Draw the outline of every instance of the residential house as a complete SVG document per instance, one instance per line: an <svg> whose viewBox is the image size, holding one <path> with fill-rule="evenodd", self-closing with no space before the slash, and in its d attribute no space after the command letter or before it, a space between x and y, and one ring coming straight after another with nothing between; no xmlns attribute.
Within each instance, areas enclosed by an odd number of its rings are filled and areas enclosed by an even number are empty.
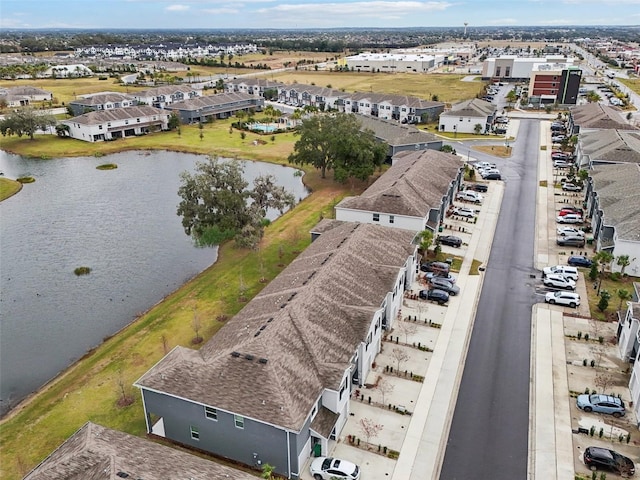
<svg viewBox="0 0 640 480"><path fill-rule="evenodd" d="M201 480L230 478L236 480L256 480L257 477L246 472L218 464L195 455L141 438L104 427L88 421L68 439L25 476L23 480L82 479L89 480L126 478L151 480L168 479L180 479Z"/></svg>
<svg viewBox="0 0 640 480"><path fill-rule="evenodd" d="M158 108L162 108L173 103L202 96L202 88L194 84L192 85L162 86L139 92L134 93L133 96L139 104L146 104Z"/></svg>
<svg viewBox="0 0 640 480"><path fill-rule="evenodd" d="M115 92L102 92L99 93L88 95L76 99L69 102L68 106L73 112L74 116L93 111L110 110L110 109L134 106L138 103L136 101L132 96Z"/></svg>
<svg viewBox="0 0 640 480"><path fill-rule="evenodd" d="M337 220L375 224L417 232L427 229L435 231L443 220L446 212L462 182L464 169L462 160L456 155L433 150L424 150L415 152L403 152L394 157L392 167L388 170L359 196L345 198L335 208Z"/></svg>
<svg viewBox="0 0 640 480"><path fill-rule="evenodd" d="M0 88L0 101L3 101L7 107L12 108L28 106L33 102L51 101L53 97L51 92L39 88L28 86L18 86L20 87Z"/></svg>
<svg viewBox="0 0 640 480"><path fill-rule="evenodd" d="M289 478L299 478L303 466L312 453L327 454L338 438L349 415L349 400L353 385L362 385L380 348L383 329L391 327L401 308L405 286L410 285L416 276L417 246L413 243L416 232L367 224L343 223L325 231L199 350L178 346L134 383L141 391L148 431L177 443L196 448L252 466L268 463L276 467L276 473Z"/></svg>
<svg viewBox="0 0 640 480"><path fill-rule="evenodd" d="M479 133L487 133L491 131L491 127L496 115L496 107L489 102L475 98L454 105L451 109L440 114L439 127L439 131L458 133L476 133L476 125L480 125Z"/></svg>
<svg viewBox="0 0 640 480"><path fill-rule="evenodd" d="M631 125L624 119L620 110L616 108L596 102L570 108L567 131L572 135L576 135L582 132L589 130L617 129L618 130L638 130L638 127Z"/></svg>
<svg viewBox="0 0 640 480"><path fill-rule="evenodd" d="M640 187L640 164L632 163L628 164L613 164L596 166L590 172L586 192L586 206L587 216L592 218L591 222L597 250L608 250L615 258L624 255L628 255L631 262L624 271L633 276L640 276ZM620 271L621 267L614 261L611 265L612 271Z"/></svg>
<svg viewBox="0 0 640 480"><path fill-rule="evenodd" d="M89 77L94 75L93 71L85 65L81 64L62 64L58 65L52 66L47 69L39 76L43 77L62 78L74 78Z"/></svg>
<svg viewBox="0 0 640 480"><path fill-rule="evenodd" d="M144 134L167 129L170 116L169 112L145 105L106 110L94 111L65 120L59 122L69 127L69 135L73 138L90 142L109 140Z"/></svg>
<svg viewBox="0 0 640 480"><path fill-rule="evenodd" d="M394 121L385 120L374 117L359 115L358 120L361 124L363 130L368 130L372 131L376 139L388 145L388 158L393 157L399 153L405 151L415 151L429 149L438 150L442 147L443 143L441 139L430 133L420 130L412 125L404 124L400 124Z"/></svg>
<svg viewBox="0 0 640 480"><path fill-rule="evenodd" d="M197 97L167 105L165 109L176 113L179 117L182 123L186 124L204 122L214 119L218 119L227 118L234 115L237 111L261 111L264 105L264 99L247 93L223 93L207 96Z"/></svg>
<svg viewBox="0 0 640 480"><path fill-rule="evenodd" d="M589 169L597 165L623 163L636 163L640 164L640 131L605 129L607 130L588 130L579 135L578 141L576 147L577 164L582 168Z"/></svg>
<svg viewBox="0 0 640 480"><path fill-rule="evenodd" d="M640 304L635 297L635 301L627 302L627 307L623 315L619 316L618 333L617 331L619 354L621 359L628 361L632 365L629 386L632 404L626 406L635 412L635 418L640 419L640 317Z"/></svg>
<svg viewBox="0 0 640 480"><path fill-rule="evenodd" d="M345 92L327 87L322 87L297 83L292 85L283 85L278 88L278 101L289 105L298 107L311 106L316 108L321 111L330 110L340 110L340 103L341 99L347 96Z"/></svg>

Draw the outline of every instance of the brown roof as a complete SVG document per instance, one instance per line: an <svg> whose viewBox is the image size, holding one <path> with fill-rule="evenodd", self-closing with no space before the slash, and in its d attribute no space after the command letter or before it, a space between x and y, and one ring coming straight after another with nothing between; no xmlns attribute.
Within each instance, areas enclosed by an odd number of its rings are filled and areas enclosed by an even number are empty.
<svg viewBox="0 0 640 480"><path fill-rule="evenodd" d="M637 130L638 128L630 124L626 123L621 114L620 110L597 102L581 105L570 108L573 124L577 125L582 129L608 129L631 130Z"/></svg>
<svg viewBox="0 0 640 480"><path fill-rule="evenodd" d="M104 93L97 94L82 98L75 99L69 102L71 104L75 104L92 106L97 105L102 105L106 103L116 103L126 101L132 101L135 99L131 96L115 92L106 92Z"/></svg>
<svg viewBox="0 0 640 480"><path fill-rule="evenodd" d="M394 165L360 196L344 198L336 207L342 208L426 218L430 210L440 208L443 196L447 194L451 182L455 179L463 165L462 160L456 155L433 150L404 153L394 157Z"/></svg>
<svg viewBox="0 0 640 480"><path fill-rule="evenodd" d="M139 386L170 394L299 432L325 388L338 390L358 345L365 340L375 311L379 310L388 292L393 290L399 271L417 248L412 243L415 232L366 224L346 223L325 232L253 299L198 352L178 346L137 382Z"/></svg>
<svg viewBox="0 0 640 480"><path fill-rule="evenodd" d="M607 130L589 131L580 135L581 149L583 153L589 156L591 162L601 161L615 163L640 163L640 131L631 131L611 130Z"/></svg>
<svg viewBox="0 0 640 480"><path fill-rule="evenodd" d="M460 116L486 118L491 115L493 115L496 110L495 106L489 102L475 98L473 99L461 102L452 106L451 110L441 114L441 116Z"/></svg>
<svg viewBox="0 0 640 480"><path fill-rule="evenodd" d="M319 411L311 423L310 428L315 432L321 435L326 438L329 438L336 423L338 419L339 415L331 411L324 407L321 407Z"/></svg>
<svg viewBox="0 0 640 480"><path fill-rule="evenodd" d="M236 480L255 480L257 477L245 472L221 465L188 453L121 432L113 430L88 422L27 475L23 480L120 480L127 473L129 479L159 480L176 479L206 480L228 478Z"/></svg>

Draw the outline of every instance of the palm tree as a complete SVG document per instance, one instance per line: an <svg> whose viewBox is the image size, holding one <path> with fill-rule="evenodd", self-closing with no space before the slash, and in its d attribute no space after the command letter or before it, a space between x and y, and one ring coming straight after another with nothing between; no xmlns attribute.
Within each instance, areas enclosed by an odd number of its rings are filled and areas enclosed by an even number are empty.
<svg viewBox="0 0 640 480"><path fill-rule="evenodd" d="M621 310L622 304L625 301L631 300L632 296L630 292L626 289L617 289L616 293L620 301L619 304L618 310Z"/></svg>
<svg viewBox="0 0 640 480"><path fill-rule="evenodd" d="M621 275L624 275L624 271L626 267L630 265L631 261L629 255L621 255L617 257L616 258L616 264L621 267Z"/></svg>
<svg viewBox="0 0 640 480"><path fill-rule="evenodd" d="M600 250L600 251L596 253L593 257L595 261L599 263L601 267L601 277L603 277L605 272L605 267L612 262L614 258L613 254L608 251L604 250Z"/></svg>

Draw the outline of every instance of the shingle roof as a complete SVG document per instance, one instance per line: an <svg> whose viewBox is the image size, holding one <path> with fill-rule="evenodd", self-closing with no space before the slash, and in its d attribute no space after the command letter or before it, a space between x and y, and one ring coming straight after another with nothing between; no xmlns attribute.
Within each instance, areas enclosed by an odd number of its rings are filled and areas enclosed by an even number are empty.
<svg viewBox="0 0 640 480"><path fill-rule="evenodd" d="M573 124L577 125L582 129L608 129L631 130L638 130L638 128L625 122L618 109L596 102L570 108Z"/></svg>
<svg viewBox="0 0 640 480"><path fill-rule="evenodd" d="M591 172L594 189L598 196L599 206L603 211L606 224L615 227L618 238L633 241L640 241L640 165L636 164L612 164L595 166Z"/></svg>
<svg viewBox="0 0 640 480"><path fill-rule="evenodd" d="M430 210L440 208L443 197L447 194L450 184L456 177L462 165L462 161L458 156L434 150L427 150L416 152L411 152L394 157L395 164L360 196L344 198L336 207L425 218Z"/></svg>
<svg viewBox="0 0 640 480"><path fill-rule="evenodd" d="M88 97L76 99L69 102L71 104L87 105L91 106L98 105L102 105L106 103L116 103L128 100L134 100L132 96L118 93L116 92L107 92L107 93L92 95Z"/></svg>
<svg viewBox="0 0 640 480"><path fill-rule="evenodd" d="M256 97L252 95L244 93L220 93L220 94L198 97L196 97L178 102L175 102L167 107L167 109L172 110L176 109L181 110L196 111L208 107L218 106L238 102L255 101Z"/></svg>
<svg viewBox="0 0 640 480"><path fill-rule="evenodd" d="M600 130L581 133L580 138L581 150L584 154L589 155L590 161L603 161L617 163L640 163L640 132L615 130Z"/></svg>
<svg viewBox="0 0 640 480"><path fill-rule="evenodd" d="M103 124L108 122L141 117L146 117L155 115L162 116L168 115L168 112L151 106L144 105L127 107L108 110L93 111L73 118L68 120L61 121L61 123L78 123L86 125L96 125Z"/></svg>
<svg viewBox="0 0 640 480"><path fill-rule="evenodd" d="M406 105L413 108L420 109L439 107L444 106L444 103L434 101L424 100L417 97L395 94L382 93L364 92L356 92L347 95L350 99L358 101L370 99L371 103L379 104L384 102L388 102L394 105Z"/></svg>
<svg viewBox="0 0 640 480"><path fill-rule="evenodd" d="M489 102L475 98L473 99L461 102L452 106L451 110L441 114L441 116L455 116L478 117L485 118L495 112L495 106Z"/></svg>
<svg viewBox="0 0 640 480"><path fill-rule="evenodd" d="M190 86L182 85L173 86L169 85L170 86L163 86L137 92L133 95L137 98L155 97L165 95L172 95L179 92L186 94L200 90Z"/></svg>
<svg viewBox="0 0 640 480"><path fill-rule="evenodd" d="M430 133L422 131L412 125L403 124L365 115L359 115L357 118L363 128L373 131L376 138L392 146L406 145L423 144L434 142L442 142L436 136Z"/></svg>
<svg viewBox="0 0 640 480"><path fill-rule="evenodd" d="M6 89L8 95L26 96L39 95L50 95L53 93L36 87L30 86L18 86L16 87L11 87Z"/></svg>
<svg viewBox="0 0 640 480"><path fill-rule="evenodd" d="M60 480L64 479L93 480L119 480L124 477L118 473L128 474L128 479L160 480L177 479L205 480L228 478L236 480L255 480L257 477L245 472L221 465L194 455L141 438L113 430L88 422L26 476L23 480Z"/></svg>
<svg viewBox="0 0 640 480"><path fill-rule="evenodd" d="M380 308L386 294L393 289L399 272L416 248L412 243L415 232L366 224L346 223L325 232L221 329L199 352L178 346L142 377L136 385L188 399L193 401L299 432L313 407L325 388L337 390L359 344L365 340L374 312Z"/></svg>

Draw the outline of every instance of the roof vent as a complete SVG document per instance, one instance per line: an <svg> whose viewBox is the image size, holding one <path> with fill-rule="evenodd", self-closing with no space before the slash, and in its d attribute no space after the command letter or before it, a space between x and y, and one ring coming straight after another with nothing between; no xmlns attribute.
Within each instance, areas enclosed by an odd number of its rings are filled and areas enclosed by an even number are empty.
<svg viewBox="0 0 640 480"><path fill-rule="evenodd" d="M130 475L122 471L119 471L116 475L121 478L128 478L129 476Z"/></svg>
<svg viewBox="0 0 640 480"><path fill-rule="evenodd" d="M261 364L266 364L268 360L265 358L261 358L257 361Z"/></svg>
<svg viewBox="0 0 640 480"><path fill-rule="evenodd" d="M240 353L236 351L232 351L234 352L231 352L231 356L236 358L239 357L240 357Z"/></svg>
<svg viewBox="0 0 640 480"><path fill-rule="evenodd" d="M272 317L267 320L268 323L272 322L274 318Z"/></svg>
<svg viewBox="0 0 640 480"><path fill-rule="evenodd" d="M260 335L261 331L257 331L254 335L254 337L256 337Z"/></svg>
<svg viewBox="0 0 640 480"><path fill-rule="evenodd" d="M297 292L293 292L289 298L288 301L291 301L297 294Z"/></svg>
<svg viewBox="0 0 640 480"><path fill-rule="evenodd" d="M261 326L259 330L262 331L266 328L266 325L262 325L264 326Z"/></svg>
<svg viewBox="0 0 640 480"><path fill-rule="evenodd" d="M255 357L253 355L249 354L245 354L244 358L250 361L252 361Z"/></svg>

